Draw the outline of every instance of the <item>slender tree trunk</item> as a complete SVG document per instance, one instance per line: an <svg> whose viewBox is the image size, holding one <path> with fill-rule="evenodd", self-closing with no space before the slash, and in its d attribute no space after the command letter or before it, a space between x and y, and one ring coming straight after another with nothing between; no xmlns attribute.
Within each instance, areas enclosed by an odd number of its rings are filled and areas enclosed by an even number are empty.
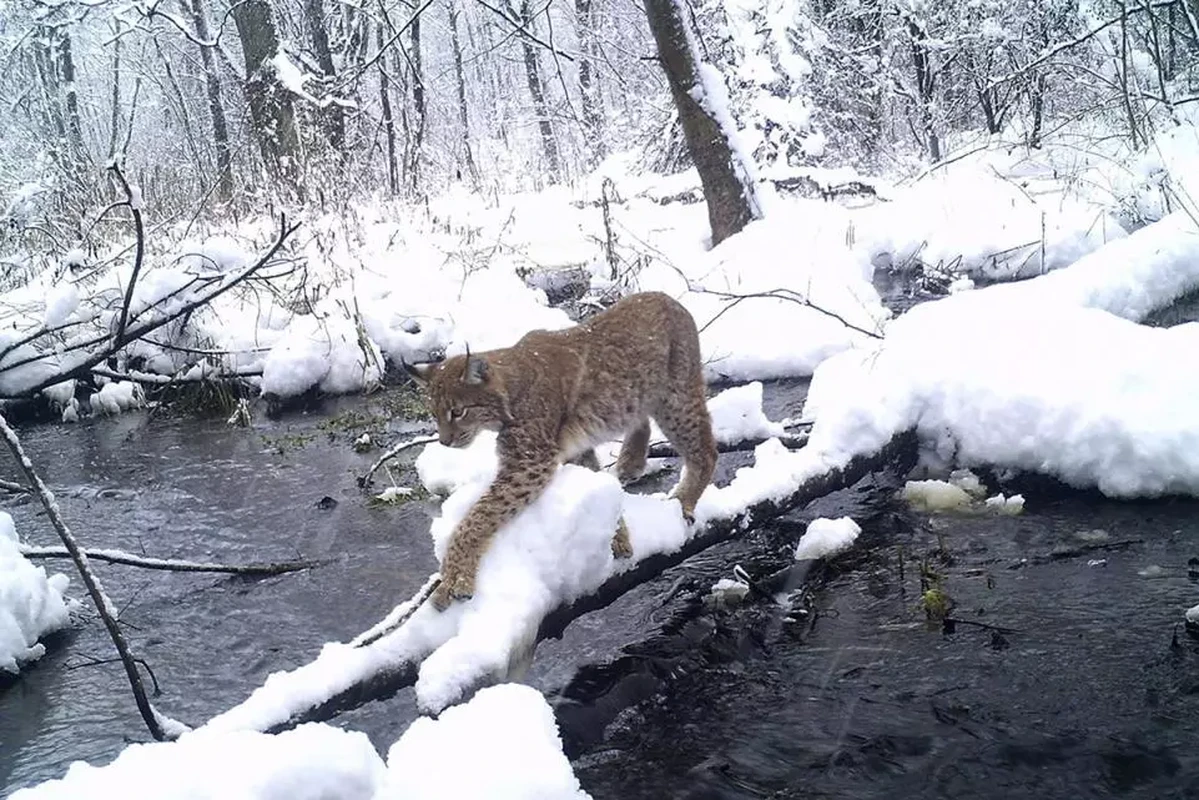
<svg viewBox="0 0 1199 800"><path fill-rule="evenodd" d="M242 45L246 79L245 90L254 131L264 161L269 171L298 194L303 194L299 178L299 140L291 95L278 84L271 61L279 51L279 41L271 7L266 0L243 0L233 6L231 11Z"/></svg>
<svg viewBox="0 0 1199 800"><path fill-rule="evenodd" d="M111 160L116 153L120 113L121 48L123 40L119 21L114 20L112 27L114 32L113 48L110 132L108 150L108 159Z"/></svg>
<svg viewBox="0 0 1199 800"><path fill-rule="evenodd" d="M387 60L383 51L385 43L384 26L380 23L377 27L377 45L380 51L380 56L378 61L380 78L380 95L387 154L386 152L389 191L393 196L398 193L399 187L396 152L396 131L391 99L391 83L387 68Z"/></svg>
<svg viewBox="0 0 1199 800"><path fill-rule="evenodd" d="M561 163L556 140L546 101L544 85L541 78L537 51L534 45L526 38L522 38L522 44L526 77L541 136L551 182L557 181L561 175ZM522 0L520 11L520 18L524 29L533 32L535 27L535 22L529 0Z"/></svg>
<svg viewBox="0 0 1199 800"><path fill-rule="evenodd" d="M451 5L449 9L449 23L456 80L459 112L459 119L463 134L463 143L464 163L472 185L478 186L479 178L472 152L471 139L462 52L459 38L457 21L459 10L456 6Z"/></svg>
<svg viewBox="0 0 1199 800"><path fill-rule="evenodd" d="M336 70L325 25L324 13L322 0L304 0L304 9L310 33L310 38L316 60L323 74L323 81L326 88L330 88L336 78ZM325 134L330 146L340 159L345 158L345 117L344 108L336 103L331 103L320 110Z"/></svg>
<svg viewBox="0 0 1199 800"><path fill-rule="evenodd" d="M714 246L739 231L761 213L754 186L748 174L748 167L734 149L730 138L732 122L726 105L709 94L714 87L707 80L720 80L719 74L708 64L707 76L701 76L698 53L680 0L646 0L645 8L650 28L655 38L660 62L665 72L691 154L703 186Z"/></svg>
<svg viewBox="0 0 1199 800"><path fill-rule="evenodd" d="M581 55L578 68L578 76L586 142L592 166L603 159L606 150L603 138L602 117L602 100L593 70L593 62L596 56L595 21L593 0L576 0L576 12L577 26Z"/></svg>
<svg viewBox="0 0 1199 800"><path fill-rule="evenodd" d="M75 158L81 166L85 159L85 155L77 92L77 81L71 39L64 28L56 29L58 65L63 88L68 139Z"/></svg>
<svg viewBox="0 0 1199 800"><path fill-rule="evenodd" d="M940 140L936 130L934 114L935 86L936 76L932 65L924 31L916 20L909 17L907 21L911 43L912 60L916 81L918 110L922 131L930 158L933 163L939 162L942 157Z"/></svg>
<svg viewBox="0 0 1199 800"><path fill-rule="evenodd" d="M414 124L415 128L411 143L408 170L409 185L414 193L419 189L420 179L420 166L423 155L423 142L427 114L422 55L421 17L419 13L415 12L409 30L411 41L411 59L413 76L412 87L413 104L415 116Z"/></svg>
<svg viewBox="0 0 1199 800"><path fill-rule="evenodd" d="M227 120L222 94L222 87L212 48L201 45L200 51L205 79L205 85L216 153L217 162L218 198L223 202L228 202L232 198L233 188L232 159ZM190 11L197 35L203 42L211 41L206 11L201 0L181 0L185 8Z"/></svg>
<svg viewBox="0 0 1199 800"><path fill-rule="evenodd" d="M188 103L181 89L173 68L156 38L153 42L157 55L162 63L167 83L171 88L178 110L178 114L183 126L188 146L193 162L200 174L205 174L210 165L201 155L188 111Z"/></svg>

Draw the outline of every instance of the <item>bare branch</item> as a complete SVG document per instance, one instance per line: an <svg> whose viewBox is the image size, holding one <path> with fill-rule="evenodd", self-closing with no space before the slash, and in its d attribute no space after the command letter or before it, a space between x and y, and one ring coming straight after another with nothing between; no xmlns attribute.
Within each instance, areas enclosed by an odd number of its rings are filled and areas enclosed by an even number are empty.
<svg viewBox="0 0 1199 800"><path fill-rule="evenodd" d="M91 560L154 570L177 572L221 573L248 576L271 576L306 570L324 565L327 561L303 560L263 563L255 563L239 565L146 557L118 550L82 548L82 552ZM19 550L24 557L32 559L71 558L71 554L66 548L20 545Z"/></svg>

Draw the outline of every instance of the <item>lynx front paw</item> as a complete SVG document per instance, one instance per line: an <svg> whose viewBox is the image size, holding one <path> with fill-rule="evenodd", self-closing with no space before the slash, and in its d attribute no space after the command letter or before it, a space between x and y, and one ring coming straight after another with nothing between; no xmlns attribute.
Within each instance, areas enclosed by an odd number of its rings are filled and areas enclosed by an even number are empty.
<svg viewBox="0 0 1199 800"><path fill-rule="evenodd" d="M432 595L432 602L437 611L445 611L454 600L469 600L474 594L474 581L472 577L464 573L452 573L443 575L442 581Z"/></svg>

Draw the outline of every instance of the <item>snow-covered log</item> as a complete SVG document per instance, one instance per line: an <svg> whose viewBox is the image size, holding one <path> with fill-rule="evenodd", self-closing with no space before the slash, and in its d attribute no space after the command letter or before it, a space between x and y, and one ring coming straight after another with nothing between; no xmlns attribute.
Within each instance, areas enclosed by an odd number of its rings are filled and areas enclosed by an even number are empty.
<svg viewBox="0 0 1199 800"><path fill-rule="evenodd" d="M280 732L305 722L329 719L343 711L389 697L420 680L422 661L453 637L458 627L465 624L461 603L439 616L425 606L412 610L427 593L428 585L412 599L389 615L393 619L420 614L419 624L402 627L384 636L367 635L386 625L386 621L349 644L327 644L318 659L289 672L273 674L248 700L211 720L206 727L217 730L253 729ZM592 590L548 610L528 633L528 646L541 639L560 636L568 624L586 613L606 607L628 591L692 556L747 529L836 490L849 487L868 474L885 469L908 470L915 459L915 438L908 434L897 436L873 453L856 456L840 467L831 466L814 474L788 492L751 503L743 511L723 518L714 518L670 552L653 552L625 567L613 571ZM488 678L470 674L453 689L445 706L465 700ZM590 473L597 482L608 478L567 466L563 470L577 469L577 480ZM597 516L599 508L584 508L576 513L581 517ZM564 530L577 520L563 520ZM636 552L639 531L633 528ZM503 603L503 594L496 594L496 601ZM485 599L477 595L472 604ZM654 498L640 498L652 504ZM354 645L370 639L370 644Z"/></svg>

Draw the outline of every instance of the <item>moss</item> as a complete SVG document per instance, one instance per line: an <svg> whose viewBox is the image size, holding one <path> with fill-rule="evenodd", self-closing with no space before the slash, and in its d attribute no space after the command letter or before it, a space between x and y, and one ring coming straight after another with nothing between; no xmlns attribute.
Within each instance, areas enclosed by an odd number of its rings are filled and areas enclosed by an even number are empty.
<svg viewBox="0 0 1199 800"><path fill-rule="evenodd" d="M261 434L261 440L265 448L272 450L278 454L283 455L290 451L302 449L316 439L317 433L298 433L288 432L277 435Z"/></svg>

